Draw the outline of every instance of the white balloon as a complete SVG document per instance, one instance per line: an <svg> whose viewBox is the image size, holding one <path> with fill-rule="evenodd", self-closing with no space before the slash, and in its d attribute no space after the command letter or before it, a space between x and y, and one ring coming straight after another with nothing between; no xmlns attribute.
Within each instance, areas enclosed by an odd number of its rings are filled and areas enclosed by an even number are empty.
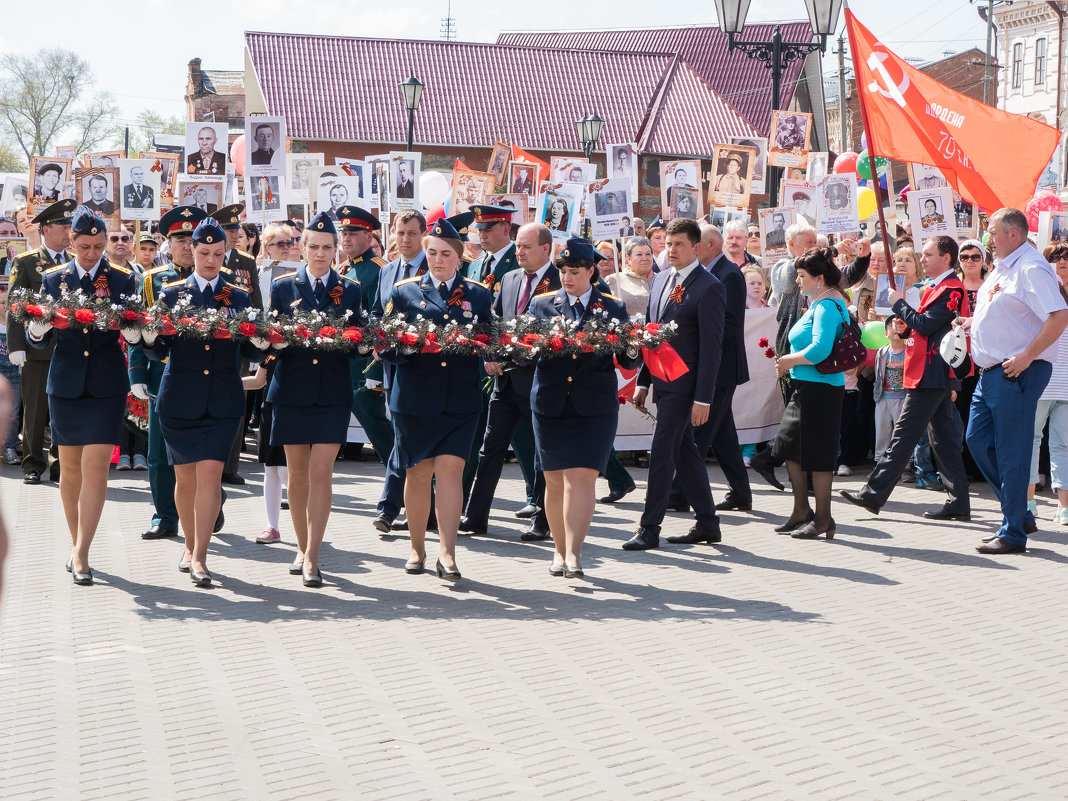
<svg viewBox="0 0 1068 801"><path fill-rule="evenodd" d="M442 173L435 171L425 171L420 174L419 182L420 202L429 209L446 201L450 188L448 179Z"/></svg>

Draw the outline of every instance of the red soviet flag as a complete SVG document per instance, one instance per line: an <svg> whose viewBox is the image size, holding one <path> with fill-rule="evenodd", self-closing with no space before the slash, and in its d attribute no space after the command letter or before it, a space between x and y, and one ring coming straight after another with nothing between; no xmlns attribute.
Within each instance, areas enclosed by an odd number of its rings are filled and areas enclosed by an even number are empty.
<svg viewBox="0 0 1068 801"><path fill-rule="evenodd" d="M1038 180L1056 149L1061 132L1036 120L994 108L950 89L902 60L874 37L847 8L845 14L858 92L871 154L938 167L958 193L969 201L991 211L1007 205L1022 209L1033 196Z"/></svg>

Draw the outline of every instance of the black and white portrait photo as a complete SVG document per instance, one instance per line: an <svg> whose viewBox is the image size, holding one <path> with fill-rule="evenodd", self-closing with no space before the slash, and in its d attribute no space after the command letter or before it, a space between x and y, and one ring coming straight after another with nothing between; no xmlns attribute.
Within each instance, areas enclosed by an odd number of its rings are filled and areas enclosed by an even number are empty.
<svg viewBox="0 0 1068 801"><path fill-rule="evenodd" d="M765 243L767 248L781 248L786 246L786 214L782 212L776 212L771 215L771 227L766 231Z"/></svg>
<svg viewBox="0 0 1068 801"><path fill-rule="evenodd" d="M765 181L768 152L768 142L767 138L751 137L729 137L729 143L737 146L754 149L754 156L750 168L750 193L765 194Z"/></svg>
<svg viewBox="0 0 1068 801"><path fill-rule="evenodd" d="M286 212L282 197L283 186L281 176L245 176L245 183L247 216L250 221L261 223L265 221L275 221L285 219Z"/></svg>
<svg viewBox="0 0 1068 801"><path fill-rule="evenodd" d="M660 161L661 199L662 209L666 212L665 216L671 219L680 216L696 219L699 215L700 198L698 196L698 179L700 162L687 160L689 161ZM682 212L679 211L681 201Z"/></svg>
<svg viewBox="0 0 1068 801"><path fill-rule="evenodd" d="M117 213L119 206L116 196L116 189L118 174L117 168L90 168L85 170L77 170L75 174L76 182L76 196L79 203L94 211L103 217L112 217Z"/></svg>
<svg viewBox="0 0 1068 801"><path fill-rule="evenodd" d="M388 210L391 214L411 210L421 210L419 185L420 167L422 154L414 152L394 152L389 153L390 179L390 206ZM493 188L492 175L489 179L489 193Z"/></svg>
<svg viewBox="0 0 1068 801"><path fill-rule="evenodd" d="M123 205L127 208L150 208L154 203L154 189L145 183L146 170L144 165L138 164L129 168L129 182L123 186Z"/></svg>
<svg viewBox="0 0 1068 801"><path fill-rule="evenodd" d="M198 181L187 180L178 182L177 205L197 207L209 215L214 213L222 205L220 201L222 194L222 180Z"/></svg>
<svg viewBox="0 0 1068 801"><path fill-rule="evenodd" d="M249 176L284 176L286 163L285 151L286 135L284 118L272 116L245 117L244 134L245 132L246 171Z"/></svg>
<svg viewBox="0 0 1068 801"><path fill-rule="evenodd" d="M402 159L397 162L396 169L396 182L394 188L394 197L401 199L412 199L415 195L414 159Z"/></svg>
<svg viewBox="0 0 1068 801"><path fill-rule="evenodd" d="M321 173L318 179L315 200L317 210L325 212L336 222L338 209L343 206L352 205L366 207L359 193L358 178L342 174L333 178Z"/></svg>
<svg viewBox="0 0 1068 801"><path fill-rule="evenodd" d="M595 211L596 215L620 215L630 210L627 207L627 198L626 193L619 191L602 191L594 193Z"/></svg>
<svg viewBox="0 0 1068 801"><path fill-rule="evenodd" d="M843 182L829 182L824 188L823 192L825 209L832 214L840 214L848 208L850 197L849 189Z"/></svg>
<svg viewBox="0 0 1068 801"><path fill-rule="evenodd" d="M921 227L925 228L929 228L943 223L945 218L938 198L930 197L923 200L922 205Z"/></svg>
<svg viewBox="0 0 1068 801"><path fill-rule="evenodd" d="M812 118L811 114L776 110L772 112L771 146L769 156L769 163L774 166L807 168L808 160L809 134Z"/></svg>
<svg viewBox="0 0 1068 801"><path fill-rule="evenodd" d="M64 160L35 157L31 161L31 173L34 181L33 196L35 204L46 205L61 199L61 186L70 168L70 163Z"/></svg>
<svg viewBox="0 0 1068 801"><path fill-rule="evenodd" d="M158 220L160 216L160 190L161 170L151 170L154 161L135 159L122 159L118 161L119 167L121 218L125 220Z"/></svg>
<svg viewBox="0 0 1068 801"><path fill-rule="evenodd" d="M186 138L185 157L186 173L190 175L212 175L221 176L226 174L228 124L224 123L214 123L194 122L186 124Z"/></svg>
<svg viewBox="0 0 1068 801"><path fill-rule="evenodd" d="M288 184L290 195L290 200L295 203L303 203L309 201L309 189L312 171L324 164L323 154L297 154L289 153L287 157L287 166Z"/></svg>

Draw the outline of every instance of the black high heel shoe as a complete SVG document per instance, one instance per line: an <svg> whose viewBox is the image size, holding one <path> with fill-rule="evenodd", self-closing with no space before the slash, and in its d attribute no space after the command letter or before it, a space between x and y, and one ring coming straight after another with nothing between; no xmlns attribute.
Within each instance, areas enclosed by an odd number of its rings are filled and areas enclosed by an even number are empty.
<svg viewBox="0 0 1068 801"><path fill-rule="evenodd" d="M792 533L791 536L798 539L816 539L822 534L829 540L834 538L836 531L836 524L832 517L826 529L822 531L818 530L813 523L809 523L801 529Z"/></svg>
<svg viewBox="0 0 1068 801"><path fill-rule="evenodd" d="M436 562L435 568L437 577L443 579L453 581L461 579L461 573L457 570L446 570L439 558Z"/></svg>
<svg viewBox="0 0 1068 801"><path fill-rule="evenodd" d="M93 584L93 575L90 568L86 573L81 573L72 569L73 584L83 586L88 586Z"/></svg>
<svg viewBox="0 0 1068 801"><path fill-rule="evenodd" d="M322 586L323 582L322 580L321 571L317 569L314 574L302 570L302 582L304 587L313 588L318 588Z"/></svg>
<svg viewBox="0 0 1068 801"><path fill-rule="evenodd" d="M200 572L191 568L190 573L192 583L196 586L202 588L210 587L213 579L209 572Z"/></svg>
<svg viewBox="0 0 1068 801"><path fill-rule="evenodd" d="M814 512L810 510L804 520L797 521L790 519L773 529L775 533L782 534L790 534L797 530L797 526L802 526L813 521L814 517Z"/></svg>

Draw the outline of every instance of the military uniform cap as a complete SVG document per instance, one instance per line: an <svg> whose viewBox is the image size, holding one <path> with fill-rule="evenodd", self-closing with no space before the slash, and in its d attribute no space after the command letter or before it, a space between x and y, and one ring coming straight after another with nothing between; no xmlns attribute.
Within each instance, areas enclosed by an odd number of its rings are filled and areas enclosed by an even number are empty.
<svg viewBox="0 0 1068 801"><path fill-rule="evenodd" d="M443 218L436 221L430 232L430 236L446 239L461 239L460 235L448 218Z"/></svg>
<svg viewBox="0 0 1068 801"><path fill-rule="evenodd" d="M145 232L140 235L138 242L139 244L147 242L150 242L155 245L158 245L155 235Z"/></svg>
<svg viewBox="0 0 1068 801"><path fill-rule="evenodd" d="M476 230L480 230L488 228L500 222L510 222L515 209L507 207L487 205L473 205L470 210L474 212L474 223L472 227Z"/></svg>
<svg viewBox="0 0 1068 801"><path fill-rule="evenodd" d="M77 201L73 199L65 199L53 203L47 206L34 217L32 222L39 224L46 224L50 223L59 224L71 224L74 211L77 207Z"/></svg>
<svg viewBox="0 0 1068 801"><path fill-rule="evenodd" d="M727 157L726 161L728 162L733 161L737 162L740 168L743 164L743 158L739 153L735 152L730 152Z"/></svg>
<svg viewBox="0 0 1068 801"><path fill-rule="evenodd" d="M353 205L344 205L337 210L337 223L341 231L372 231L381 229L381 222L367 210Z"/></svg>
<svg viewBox="0 0 1068 801"><path fill-rule="evenodd" d="M193 244L208 244L225 243L226 239L226 234L219 222L212 217L205 217L196 227L192 234Z"/></svg>
<svg viewBox="0 0 1068 801"><path fill-rule="evenodd" d="M52 162L48 162L39 167L37 171L37 175L42 175L47 172L54 171L62 175L63 169L60 165Z"/></svg>
<svg viewBox="0 0 1068 801"><path fill-rule="evenodd" d="M241 226L240 214L244 209L244 204L233 204L219 209L210 215L213 218L225 229L235 229Z"/></svg>
<svg viewBox="0 0 1068 801"><path fill-rule="evenodd" d="M564 248L560 253L560 257L569 261L578 261L587 260L596 263L605 258L593 245L589 240L580 238L569 238L566 243Z"/></svg>
<svg viewBox="0 0 1068 801"><path fill-rule="evenodd" d="M661 215L659 213L648 225L646 229L648 233L649 232L659 228L666 229L666 224Z"/></svg>
<svg viewBox="0 0 1068 801"><path fill-rule="evenodd" d="M337 235L337 230L329 215L325 212L318 212L309 222L306 227L307 231Z"/></svg>
<svg viewBox="0 0 1068 801"><path fill-rule="evenodd" d="M466 236L476 216L474 211L469 211L459 214L450 216L446 218L461 237Z"/></svg>
<svg viewBox="0 0 1068 801"><path fill-rule="evenodd" d="M178 206L169 211L160 218L159 231L168 237L176 235L191 235L199 222L208 217L202 209L190 206Z"/></svg>
<svg viewBox="0 0 1068 801"><path fill-rule="evenodd" d="M102 217L94 211L84 206L80 206L74 211L71 223L71 233L93 235L106 233L107 228L106 224Z"/></svg>

